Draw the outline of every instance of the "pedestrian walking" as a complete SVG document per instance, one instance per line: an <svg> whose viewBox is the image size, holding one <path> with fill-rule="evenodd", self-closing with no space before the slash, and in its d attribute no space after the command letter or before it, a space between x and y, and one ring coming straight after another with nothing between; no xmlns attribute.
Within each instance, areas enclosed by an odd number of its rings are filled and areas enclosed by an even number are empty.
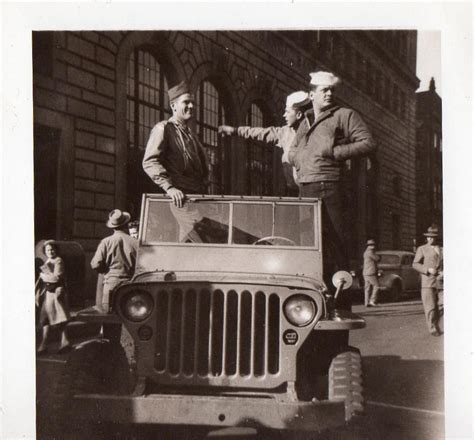
<svg viewBox="0 0 474 440"><path fill-rule="evenodd" d="M286 121L286 125L279 127L257 127L243 126L235 127L224 125L218 127L218 133L225 135L235 135L245 139L249 139L264 142L283 149L282 159L282 163L285 180L287 187L291 189L297 189L296 176L296 169L288 163L288 156L289 150L295 139L298 128L304 117L304 112L309 109L311 103L307 92L301 91L297 91L287 96L285 110L283 115Z"/></svg>
<svg viewBox="0 0 474 440"><path fill-rule="evenodd" d="M106 226L114 231L113 234L103 239L99 244L94 256L91 261L91 268L104 275L103 278L103 287L102 294L96 300L97 306L101 307L103 312L108 312L110 303L110 296L114 289L124 282L132 278L135 267L138 243L136 239L129 236L127 226L130 220L130 214L117 209L113 209L109 214Z"/></svg>
<svg viewBox="0 0 474 440"><path fill-rule="evenodd" d="M70 314L67 297L66 284L66 272L63 259L59 256L57 243L53 240L47 240L43 245L43 251L47 259L45 263L41 266L35 294L36 304L39 309L39 323L42 329L42 340L37 350L38 354L46 351L51 327L57 327L61 334L61 340L59 352L64 352L71 348L71 345L67 335L66 326L70 318Z"/></svg>
<svg viewBox="0 0 474 440"><path fill-rule="evenodd" d="M440 336L442 332L439 327L440 310L439 307L439 292L440 282L443 276L443 249L437 244L438 234L438 228L430 226L425 234L427 243L417 248L413 264L413 268L421 274L421 293L425 316L429 332L434 336Z"/></svg>
<svg viewBox="0 0 474 440"><path fill-rule="evenodd" d="M363 267L364 289L364 302L366 307L373 307L377 306L379 288L378 273L378 268L377 264L380 258L375 252L376 244L375 240L369 239L367 242L367 247L363 255Z"/></svg>
<svg viewBox="0 0 474 440"><path fill-rule="evenodd" d="M304 197L315 197L323 199L323 208L326 256L325 261L334 260L335 267L327 270L347 269L348 263L346 250L343 237L344 225L342 194L341 172L344 162L349 159L368 155L376 151L376 145L366 125L358 113L354 110L337 105L334 100L336 88L340 84L340 79L331 73L319 71L311 74L309 97L313 108L305 112L305 119L298 128L295 140L289 151L288 160L296 169L299 186L299 196Z"/></svg>
<svg viewBox="0 0 474 440"><path fill-rule="evenodd" d="M202 194L207 192L208 164L204 149L196 134L192 131L189 125L194 117L194 97L187 83L183 81L174 87L170 88L168 92L172 115L168 120L162 121L155 125L151 132L146 148L143 161L143 169L148 175L172 200L171 210L180 227L180 240L185 240L193 230L195 224L203 218L197 209L191 204L186 202L186 193L197 193Z"/></svg>

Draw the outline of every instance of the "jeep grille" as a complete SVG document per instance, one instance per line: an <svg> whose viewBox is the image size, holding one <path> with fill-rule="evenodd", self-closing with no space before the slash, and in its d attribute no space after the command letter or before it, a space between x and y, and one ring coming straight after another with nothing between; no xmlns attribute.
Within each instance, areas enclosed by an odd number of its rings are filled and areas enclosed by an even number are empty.
<svg viewBox="0 0 474 440"><path fill-rule="evenodd" d="M173 378L179 382L200 383L211 383L213 379L222 378L215 384L229 385L224 378L233 378L235 384L245 380L251 382L256 379L278 374L280 369L280 297L275 293L267 293L260 290L235 290L178 288L159 290L157 297L157 339L156 354L154 366L160 377L160 382L171 382Z"/></svg>

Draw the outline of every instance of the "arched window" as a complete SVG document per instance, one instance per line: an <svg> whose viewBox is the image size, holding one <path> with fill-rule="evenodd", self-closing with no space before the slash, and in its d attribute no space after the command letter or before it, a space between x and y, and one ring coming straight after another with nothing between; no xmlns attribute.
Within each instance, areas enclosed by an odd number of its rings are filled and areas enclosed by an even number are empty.
<svg viewBox="0 0 474 440"><path fill-rule="evenodd" d="M261 142L251 141L247 141L248 149L248 181L247 190L249 195L271 195L273 192L273 147ZM256 104L252 102L247 117L247 125L253 127L263 127L265 122L263 113L260 107Z"/></svg>
<svg viewBox="0 0 474 440"><path fill-rule="evenodd" d="M150 52L137 48L130 56L127 68L127 112L126 119L128 135L127 189L127 196L128 208L134 218L139 215L141 196L143 192L158 192L158 187L153 184L142 168L142 161L145 148L151 130L156 123L171 116L168 98L168 85L161 66Z"/></svg>
<svg viewBox="0 0 474 440"><path fill-rule="evenodd" d="M226 183L230 177L226 178L223 165L225 164L225 154L224 141L218 134L218 126L225 123L225 111L221 95L210 81L206 80L201 83L196 94L196 106L197 132L202 143L206 150L208 160L209 172L209 190L210 194L224 194L228 189Z"/></svg>

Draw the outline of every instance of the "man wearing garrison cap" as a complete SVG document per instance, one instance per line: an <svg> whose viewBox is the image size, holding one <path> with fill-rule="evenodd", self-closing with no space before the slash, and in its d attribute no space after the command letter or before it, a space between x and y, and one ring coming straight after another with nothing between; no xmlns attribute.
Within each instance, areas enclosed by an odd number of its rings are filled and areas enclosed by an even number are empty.
<svg viewBox="0 0 474 440"><path fill-rule="evenodd" d="M219 133L226 135L236 135L242 138L265 142L279 147L283 149L282 162L286 183L289 188L297 188L296 181L296 170L288 162L288 155L289 149L295 138L297 130L304 116L304 111L310 108L310 101L307 92L301 91L297 91L287 96L285 111L283 115L288 125L280 127L250 127L248 126L234 127L223 125L218 128Z"/></svg>
<svg viewBox="0 0 474 440"><path fill-rule="evenodd" d="M309 97L312 103L312 109L305 112L305 120L300 124L295 141L290 148L288 156L289 162L296 168L301 197L317 197L323 200L325 224L324 230L329 240L325 240L327 252L332 246L336 261L332 263L339 268L347 268L347 257L343 237L344 223L341 190L341 170L346 160L367 155L376 151L376 145L367 127L358 113L351 109L339 106L334 101L334 94L336 87L340 82L339 78L328 72L311 73Z"/></svg>
<svg viewBox="0 0 474 440"><path fill-rule="evenodd" d="M182 82L168 90L168 94L173 116L167 120L162 121L155 125L151 132L146 148L143 161L143 167L148 176L170 196L175 206L180 209L184 206L186 193L206 193L208 170L207 162L204 150L197 136L191 130L188 124L194 115L194 98L186 82Z"/></svg>

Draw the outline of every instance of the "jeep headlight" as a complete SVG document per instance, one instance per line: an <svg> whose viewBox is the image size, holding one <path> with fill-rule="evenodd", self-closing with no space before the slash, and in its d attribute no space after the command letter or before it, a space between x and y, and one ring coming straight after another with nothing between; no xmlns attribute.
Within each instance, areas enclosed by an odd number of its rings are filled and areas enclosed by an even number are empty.
<svg viewBox="0 0 474 440"><path fill-rule="evenodd" d="M283 308L284 314L287 320L293 325L299 327L303 327L311 323L316 315L316 304L309 296L301 294L297 294L288 298L284 304Z"/></svg>
<svg viewBox="0 0 474 440"><path fill-rule="evenodd" d="M153 306L153 300L151 296L148 292L144 291L135 291L130 293L122 300L121 309L124 316L129 320L137 322L142 321L149 317L152 312Z"/></svg>

